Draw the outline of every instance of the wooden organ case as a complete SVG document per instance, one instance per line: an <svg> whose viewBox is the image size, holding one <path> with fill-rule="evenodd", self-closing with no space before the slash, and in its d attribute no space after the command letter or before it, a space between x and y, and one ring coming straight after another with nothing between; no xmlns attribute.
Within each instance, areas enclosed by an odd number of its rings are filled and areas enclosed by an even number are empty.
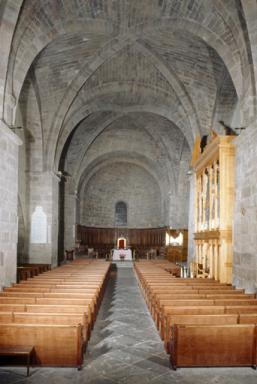
<svg viewBox="0 0 257 384"><path fill-rule="evenodd" d="M206 145L203 152L200 151L200 139L196 140L192 161L192 165L195 173L195 210L194 214L195 222L195 231L194 235L195 249L195 260L194 265L203 272L203 277L209 277L218 280L222 283L232 283L232 220L234 205L234 172L235 150L233 143L234 136L216 136Z"/></svg>
<svg viewBox="0 0 257 384"><path fill-rule="evenodd" d="M188 230L186 229L167 229L166 233L174 239L174 243L166 244L166 258L170 261L174 263L178 262L179 263L187 262L188 250ZM176 240L179 234L181 234L183 239L182 243L177 245Z"/></svg>

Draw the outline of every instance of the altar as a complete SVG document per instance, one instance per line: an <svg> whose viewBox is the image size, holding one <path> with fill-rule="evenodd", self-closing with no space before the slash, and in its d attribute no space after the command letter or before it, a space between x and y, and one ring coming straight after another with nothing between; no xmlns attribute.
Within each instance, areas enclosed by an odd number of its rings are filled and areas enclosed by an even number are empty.
<svg viewBox="0 0 257 384"><path fill-rule="evenodd" d="M131 249L115 249L113 250L112 259L114 261L132 261L132 253Z"/></svg>

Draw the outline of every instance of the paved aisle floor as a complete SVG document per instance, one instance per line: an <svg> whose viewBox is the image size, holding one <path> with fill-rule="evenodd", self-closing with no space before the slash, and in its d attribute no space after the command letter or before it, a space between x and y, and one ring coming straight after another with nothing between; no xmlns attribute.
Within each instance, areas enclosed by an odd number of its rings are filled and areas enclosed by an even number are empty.
<svg viewBox="0 0 257 384"><path fill-rule="evenodd" d="M175 372L170 369L169 360L141 294L132 268L124 267L122 263L118 268L117 273L113 272L105 294L85 357L83 370L46 368L42 369L34 368L30 378L24 378L25 368L6 368L0 370L0 384L28 383L43 384L56 384L60 383L71 384L78 384L82 383L89 384L142 384L146 383L157 384L179 383L184 384L199 384L203 383L214 384L257 384L257 372L249 368L216 368L179 369Z"/></svg>

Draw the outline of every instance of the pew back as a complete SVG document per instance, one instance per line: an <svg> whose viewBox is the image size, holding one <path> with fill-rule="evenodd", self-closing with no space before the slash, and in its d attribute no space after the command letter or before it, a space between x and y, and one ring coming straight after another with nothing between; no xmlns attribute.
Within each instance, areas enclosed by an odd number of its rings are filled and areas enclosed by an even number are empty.
<svg viewBox="0 0 257 384"><path fill-rule="evenodd" d="M82 363L83 339L81 325L61 325L23 324L5 323L7 324L1 324L0 331L0 342L1 346L13 346L32 345L34 346L35 354L33 361L33 365L44 366L75 366L80 367Z"/></svg>
<svg viewBox="0 0 257 384"><path fill-rule="evenodd" d="M244 325L238 324L236 325L174 325L170 343L171 361L173 368L180 367L220 366L256 366L256 325Z"/></svg>

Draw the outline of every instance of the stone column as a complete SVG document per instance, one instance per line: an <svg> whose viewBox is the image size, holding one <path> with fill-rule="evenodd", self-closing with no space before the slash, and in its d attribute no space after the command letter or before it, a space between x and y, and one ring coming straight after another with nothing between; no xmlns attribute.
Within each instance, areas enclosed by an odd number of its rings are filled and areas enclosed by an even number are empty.
<svg viewBox="0 0 257 384"><path fill-rule="evenodd" d="M9 286L11 283L16 282L17 258L18 219L17 212L18 180L18 148L22 143L20 139L16 136L2 120L0 120L0 289L5 286Z"/></svg>
<svg viewBox="0 0 257 384"><path fill-rule="evenodd" d="M6 83L8 67L8 62L10 58L10 53L12 42L13 37L15 32L15 28L19 15L20 9L22 5L23 1L21 0L14 0L16 1L1 2L0 28L1 43L0 46L0 118L4 118L4 101L6 110L5 113L5 121L11 122L13 120L7 120L7 116L12 115L12 108L9 104L7 98L12 95L6 95Z"/></svg>
<svg viewBox="0 0 257 384"><path fill-rule="evenodd" d="M29 175L29 235L28 233L29 239L28 253L30 263L48 263L53 266L57 266L58 238L58 234L59 200L59 178L51 172L30 172Z"/></svg>
<svg viewBox="0 0 257 384"><path fill-rule="evenodd" d="M77 200L77 196L76 192L69 192L66 187L65 189L66 189L65 193L64 208L64 249L70 249L75 247L75 230L76 220Z"/></svg>
<svg viewBox="0 0 257 384"><path fill-rule="evenodd" d="M233 268L233 284L238 288L243 288L248 292L256 292L257 286L257 257L256 253L257 245L257 238L256 234L257 228L257 188L256 184L257 174L256 166L257 156L257 129L256 124L250 126L234 141L236 146L236 172L235 179L236 188L235 205L233 225L233 249L234 253Z"/></svg>

